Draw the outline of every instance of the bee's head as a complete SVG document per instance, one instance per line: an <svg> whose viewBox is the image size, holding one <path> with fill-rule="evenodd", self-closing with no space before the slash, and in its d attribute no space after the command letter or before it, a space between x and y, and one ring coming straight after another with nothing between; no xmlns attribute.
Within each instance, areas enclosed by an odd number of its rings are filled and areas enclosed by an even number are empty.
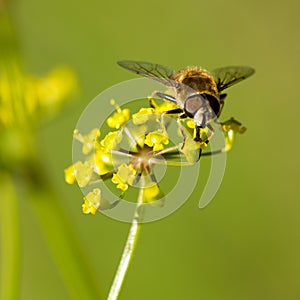
<svg viewBox="0 0 300 300"><path fill-rule="evenodd" d="M201 110L207 110L207 104L208 104L215 115L217 116L220 109L220 105L218 100L213 96L209 94L193 94L186 98L184 105L184 109L185 113L188 117L193 118L198 111Z"/></svg>
<svg viewBox="0 0 300 300"><path fill-rule="evenodd" d="M191 118L193 118L197 112L205 107L205 98L200 94L193 94L186 98L186 99L184 103L184 111L187 116Z"/></svg>

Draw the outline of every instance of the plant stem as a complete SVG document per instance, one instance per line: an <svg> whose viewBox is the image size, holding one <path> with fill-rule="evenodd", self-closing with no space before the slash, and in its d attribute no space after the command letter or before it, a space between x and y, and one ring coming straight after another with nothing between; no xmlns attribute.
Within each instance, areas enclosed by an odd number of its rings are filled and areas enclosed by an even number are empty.
<svg viewBox="0 0 300 300"><path fill-rule="evenodd" d="M0 236L1 240L0 245L1 260L0 269L0 299L11 299L9 300L19 299L20 283L20 234L19 230L20 226L19 221L19 213L17 197L14 189L14 185L9 174L1 173L0 172L1 192L1 197L0 222Z"/></svg>
<svg viewBox="0 0 300 300"><path fill-rule="evenodd" d="M136 247L141 227L140 219L142 215L143 196L144 188L140 188L139 194L137 203L130 229L125 246L123 252L116 274L108 296L107 300L116 300L119 294L131 261Z"/></svg>

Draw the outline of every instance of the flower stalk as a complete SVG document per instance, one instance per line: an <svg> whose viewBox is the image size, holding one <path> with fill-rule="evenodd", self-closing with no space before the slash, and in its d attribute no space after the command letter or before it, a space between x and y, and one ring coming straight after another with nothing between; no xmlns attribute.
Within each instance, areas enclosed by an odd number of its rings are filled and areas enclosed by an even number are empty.
<svg viewBox="0 0 300 300"><path fill-rule="evenodd" d="M114 280L109 293L107 300L116 300L120 292L127 272L135 251L141 227L140 219L141 219L143 212L142 208L144 196L144 188L140 188L139 194L137 203L130 229L124 249L122 255L117 271L115 275Z"/></svg>

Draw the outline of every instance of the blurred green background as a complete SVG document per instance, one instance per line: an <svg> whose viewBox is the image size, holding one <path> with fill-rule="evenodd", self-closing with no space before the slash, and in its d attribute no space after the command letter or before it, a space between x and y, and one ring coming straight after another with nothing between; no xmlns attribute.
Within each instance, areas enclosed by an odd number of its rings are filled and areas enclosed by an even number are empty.
<svg viewBox="0 0 300 300"><path fill-rule="evenodd" d="M57 1L18 0L11 3L11 12L17 33L23 61L27 71L37 75L45 73L55 65L64 64L73 68L79 78L80 94L75 101L65 106L58 117L40 129L38 139L44 164L77 233L86 254L95 269L104 300L107 294L119 261L129 228L128 224L109 219L102 215L86 216L81 213L82 195L79 188L64 183L63 169L71 164L72 132L83 109L102 90L135 76L117 67L116 61L122 59L147 60L178 69L191 65L198 65L209 69L229 65L248 65L257 69L254 77L229 89L222 120L234 116L249 129L244 135L238 137L236 145L229 155L224 180L213 202L202 211L197 207L201 190L196 190L184 206L167 218L143 226L140 241L119 299L206 299L210 300L259 299L300 299L300 263L298 173L299 162L298 153L299 143L296 131L300 105L298 93L300 40L299 2L295 0L279 1L220 1L99 1ZM65 288L30 208L25 201L21 204L22 252L21 299L69 299Z"/></svg>

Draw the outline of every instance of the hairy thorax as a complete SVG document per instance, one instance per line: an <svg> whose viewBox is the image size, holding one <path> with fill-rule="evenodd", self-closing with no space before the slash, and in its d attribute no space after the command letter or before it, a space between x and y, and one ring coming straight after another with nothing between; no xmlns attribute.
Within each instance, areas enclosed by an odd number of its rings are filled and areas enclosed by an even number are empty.
<svg viewBox="0 0 300 300"><path fill-rule="evenodd" d="M219 95L216 83L214 79L206 70L197 68L189 68L179 71L171 76L170 79L184 84L188 86L197 92L209 94L219 99Z"/></svg>

